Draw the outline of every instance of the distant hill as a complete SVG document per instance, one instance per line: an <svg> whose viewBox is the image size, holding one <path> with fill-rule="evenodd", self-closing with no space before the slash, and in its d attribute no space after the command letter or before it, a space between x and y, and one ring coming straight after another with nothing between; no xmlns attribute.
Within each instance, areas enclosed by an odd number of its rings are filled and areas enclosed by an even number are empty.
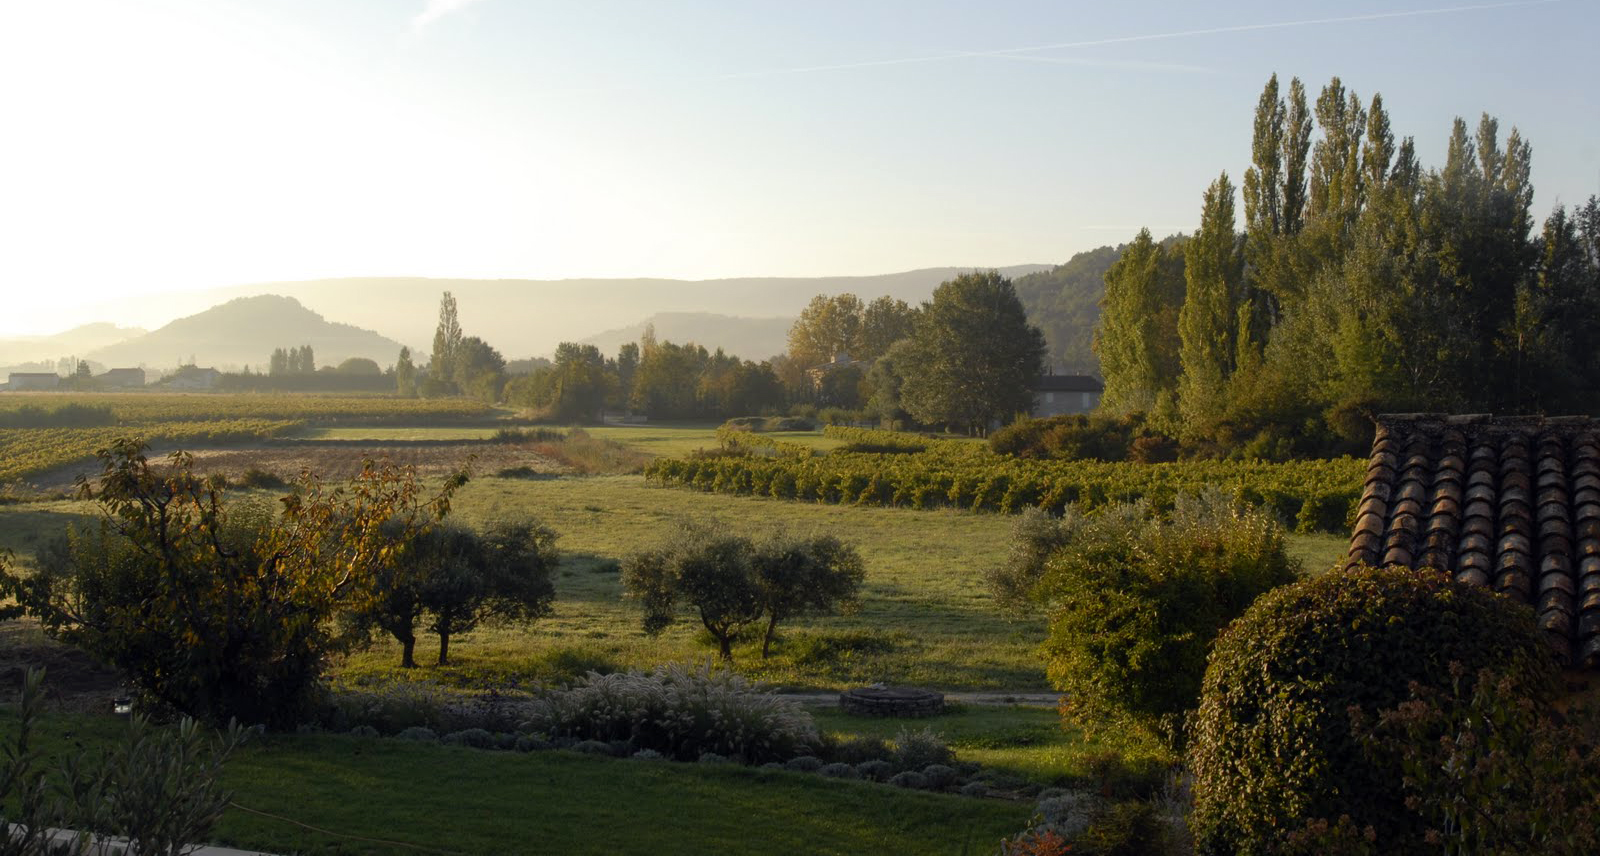
<svg viewBox="0 0 1600 856"><path fill-rule="evenodd" d="M351 319L366 327L382 330L425 354L437 322L440 293L451 290L457 300L460 324L466 334L483 338L509 358L549 355L560 341L578 341L659 313L708 313L755 318L795 317L815 294L852 292L865 299L887 294L914 303L926 300L940 283L972 268L944 267L882 275L804 278L746 278L693 281L666 279L485 280L402 277L333 279L244 285L205 292L202 296L214 300L265 293L287 295L328 316ZM1012 278L1049 269L1047 265L1020 265L998 269Z"/></svg>
<svg viewBox="0 0 1600 856"><path fill-rule="evenodd" d="M1104 275L1121 255L1124 248L1105 246L1075 255L1065 263L1050 270L1030 274L1016 279L1014 284L1031 322L1042 329L1045 334L1049 350L1048 362L1055 373L1099 375L1099 361L1091 349L1092 337L1100 316L1100 302L1104 294Z"/></svg>
<svg viewBox="0 0 1600 856"><path fill-rule="evenodd" d="M69 357L85 357L92 351L145 334L145 329L134 327L120 327L111 323L102 322L83 325L54 335L0 339L0 366L30 363L48 363L53 371L57 360Z"/></svg>
<svg viewBox="0 0 1600 856"><path fill-rule="evenodd" d="M638 341L647 326L653 326L656 339L663 341L701 344L709 350L721 348L729 354L751 360L762 361L785 351L788 332L794 321L795 317L759 318L738 317L702 312L664 312L653 315L637 324L603 332L580 340L582 344L594 344L605 355L614 356L623 343Z"/></svg>
<svg viewBox="0 0 1600 856"><path fill-rule="evenodd" d="M333 365L351 357L369 357L384 367L393 363L401 347L400 343L367 329L329 321L291 297L267 294L234 299L199 313L176 320L152 332L89 352L88 358L109 366L173 367L192 359L197 364L226 370L266 364L274 348L311 345L318 366Z"/></svg>

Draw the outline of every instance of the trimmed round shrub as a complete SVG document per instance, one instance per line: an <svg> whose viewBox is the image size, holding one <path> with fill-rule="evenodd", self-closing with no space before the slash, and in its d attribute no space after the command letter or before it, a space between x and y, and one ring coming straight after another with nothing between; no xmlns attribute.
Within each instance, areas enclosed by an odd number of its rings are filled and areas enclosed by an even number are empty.
<svg viewBox="0 0 1600 856"><path fill-rule="evenodd" d="M853 766L843 763L832 763L820 767L817 771L820 775L833 778L858 779L862 776Z"/></svg>
<svg viewBox="0 0 1600 856"><path fill-rule="evenodd" d="M1554 678L1553 656L1536 627L1531 610L1485 588L1462 585L1433 570L1357 568L1287 586L1265 595L1219 637L1206 672L1190 750L1195 805L1190 821L1200 853L1251 855L1274 851L1287 834L1315 820L1350 816L1358 827L1373 827L1381 852L1422 852L1424 822L1405 806L1400 761L1365 751L1350 727L1354 709L1369 717L1407 701L1412 685L1448 692L1452 685L1451 662L1473 672L1488 667L1521 677L1530 693L1540 692Z"/></svg>
<svg viewBox="0 0 1600 856"><path fill-rule="evenodd" d="M413 726L400 731L396 736L398 739L419 741L422 742L436 742L438 739L438 734L429 728L420 726Z"/></svg>
<svg viewBox="0 0 1600 856"><path fill-rule="evenodd" d="M651 749L643 749L634 753L631 757L637 760L657 761L666 758L661 753Z"/></svg>
<svg viewBox="0 0 1600 856"><path fill-rule="evenodd" d="M924 768L921 772L928 781L928 786L933 789L943 789L955 783L958 774L952 767L942 764L932 764Z"/></svg>
<svg viewBox="0 0 1600 856"><path fill-rule="evenodd" d="M811 756L800 756L791 759L785 763L785 769L795 772L802 772L806 773L815 772L823 767L823 762L818 758Z"/></svg>
<svg viewBox="0 0 1600 856"><path fill-rule="evenodd" d="M596 740L582 740L571 747L572 751L588 754L615 756L614 747L608 742Z"/></svg>
<svg viewBox="0 0 1600 856"><path fill-rule="evenodd" d="M705 752L698 757L697 763L709 765L716 765L733 764L732 760L725 756L712 752Z"/></svg>
<svg viewBox="0 0 1600 856"><path fill-rule="evenodd" d="M498 732L493 735L493 748L500 750L511 750L515 748L519 738L517 734L506 732Z"/></svg>
<svg viewBox="0 0 1600 856"><path fill-rule="evenodd" d="M380 736L380 732L377 729L367 725L358 725L349 730L350 736L361 738L374 738Z"/></svg>
<svg viewBox="0 0 1600 856"><path fill-rule="evenodd" d="M767 762L759 766L759 769L770 771L784 771L786 766L782 763L773 761L775 762Z"/></svg>
<svg viewBox="0 0 1600 856"><path fill-rule="evenodd" d="M515 750L520 752L543 751L553 748L551 743L540 738L530 735L520 735L516 737L514 745Z"/></svg>
<svg viewBox="0 0 1600 856"><path fill-rule="evenodd" d="M863 778L873 781L884 781L893 773L893 765L886 761L874 759L862 762L854 767Z"/></svg>
<svg viewBox="0 0 1600 856"><path fill-rule="evenodd" d="M441 742L451 745L458 745L476 748L493 748L495 744L495 736L485 729L477 728L469 728L444 735Z"/></svg>
<svg viewBox="0 0 1600 856"><path fill-rule="evenodd" d="M990 789L988 785L982 782L976 781L972 781L961 786L957 791L963 796L977 798L987 797L990 793Z"/></svg>
<svg viewBox="0 0 1600 856"><path fill-rule="evenodd" d="M894 740L892 759L896 767L905 771L918 771L931 764L949 765L954 759L954 753L945 742L942 736L926 727L917 731L912 731L902 727Z"/></svg>
<svg viewBox="0 0 1600 856"><path fill-rule="evenodd" d="M907 771L896 774L888 780L889 784L902 788L923 790L929 788L929 781L924 775L918 772Z"/></svg>

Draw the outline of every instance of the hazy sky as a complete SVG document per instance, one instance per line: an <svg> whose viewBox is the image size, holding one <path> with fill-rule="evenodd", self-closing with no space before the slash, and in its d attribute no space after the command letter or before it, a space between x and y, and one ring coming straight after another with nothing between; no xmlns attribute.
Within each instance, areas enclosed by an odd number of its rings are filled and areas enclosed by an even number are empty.
<svg viewBox="0 0 1600 856"><path fill-rule="evenodd" d="M1600 101L1591 58L1600 30L1597 0L1476 4L1398 0L1344 2L961 2L861 0L7 0L0 15L0 334L50 332L84 320L84 307L117 298L254 281L356 275L504 277L809 275L877 273L931 266L1062 262L1076 251L1126 240L1142 225L1160 234L1194 227L1204 186L1224 168L1238 181L1248 163L1252 109L1267 75L1301 76L1313 93L1334 74L1364 98L1381 91L1399 135L1416 135L1425 166L1438 165L1452 118L1488 112L1532 141L1537 215L1600 191ZM132 322L165 321L155 297Z"/></svg>

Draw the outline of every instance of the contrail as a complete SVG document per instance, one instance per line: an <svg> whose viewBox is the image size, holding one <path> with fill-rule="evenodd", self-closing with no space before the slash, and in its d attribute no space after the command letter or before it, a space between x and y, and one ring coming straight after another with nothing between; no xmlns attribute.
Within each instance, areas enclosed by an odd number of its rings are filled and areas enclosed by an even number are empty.
<svg viewBox="0 0 1600 856"><path fill-rule="evenodd" d="M1551 4L1562 0L1515 0L1505 2L1386 12L1334 17L1236 25L1162 33L1103 38L983 51L964 51L922 56L723 74L717 79L734 79L937 62L967 58L995 57L1004 58L1035 52L1198 37L1212 35L1430 16Z"/></svg>

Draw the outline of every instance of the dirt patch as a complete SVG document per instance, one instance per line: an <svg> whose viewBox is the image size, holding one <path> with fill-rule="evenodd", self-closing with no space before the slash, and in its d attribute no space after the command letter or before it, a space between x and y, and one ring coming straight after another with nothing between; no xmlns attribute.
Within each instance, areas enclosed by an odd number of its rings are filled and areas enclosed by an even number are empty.
<svg viewBox="0 0 1600 856"><path fill-rule="evenodd" d="M36 621L29 619L0 622L0 702L13 703L18 700L24 676L29 668L45 668L45 695L47 703L58 709L76 712L107 712L112 698L119 694L121 680L116 672L97 663L81 651L46 637Z"/></svg>

